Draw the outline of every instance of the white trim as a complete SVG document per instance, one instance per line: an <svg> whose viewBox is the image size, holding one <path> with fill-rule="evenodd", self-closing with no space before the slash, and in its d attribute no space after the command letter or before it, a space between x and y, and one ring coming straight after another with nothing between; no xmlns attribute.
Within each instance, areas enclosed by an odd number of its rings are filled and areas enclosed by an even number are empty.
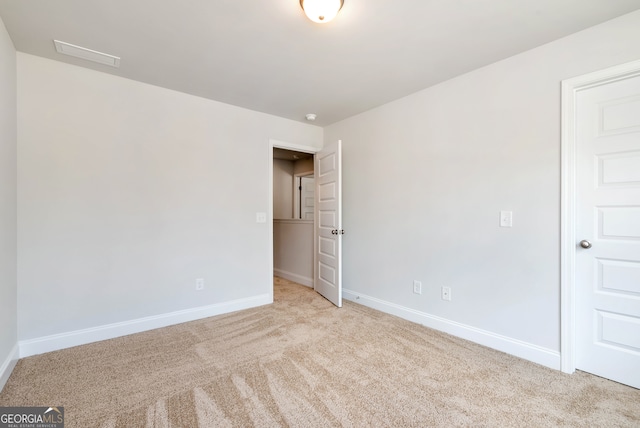
<svg viewBox="0 0 640 428"><path fill-rule="evenodd" d="M19 359L19 351L18 344L16 343L5 360L0 367L0 391L2 391L12 372Z"/></svg>
<svg viewBox="0 0 640 428"><path fill-rule="evenodd" d="M317 153L320 149L317 147L307 145L303 145L291 143L273 139L269 139L270 147L271 148L270 155L271 158L273 154L273 148L278 148L306 153L313 154Z"/></svg>
<svg viewBox="0 0 640 428"><path fill-rule="evenodd" d="M280 269L274 268L273 270L275 275L284 279L295 282L302 285L313 288L313 278L304 276L287 271Z"/></svg>
<svg viewBox="0 0 640 428"><path fill-rule="evenodd" d="M271 302L273 302L273 275L275 272L274 265L273 242L273 148L279 148L312 154L315 155L320 149L316 147L294 144L273 139L269 139L268 168L268 180L269 186L268 203L268 240L267 257L269 265L268 268L270 275L267 282L272 285L270 287ZM314 217L314 249L315 247L315 219ZM315 271L315 256L314 254L314 273ZM311 286L313 288L313 280Z"/></svg>
<svg viewBox="0 0 640 428"><path fill-rule="evenodd" d="M114 338L182 323L273 303L268 293L247 298L216 304L132 320L47 336L19 342L19 354L21 358L71 347Z"/></svg>
<svg viewBox="0 0 640 428"><path fill-rule="evenodd" d="M575 232L576 216L576 137L575 106L577 93L583 90L599 86L640 75L640 61L635 61L562 81L561 152L561 281L561 370L566 373L573 373L575 369L575 259L576 240Z"/></svg>
<svg viewBox="0 0 640 428"><path fill-rule="evenodd" d="M348 289L343 289L343 298L425 326L464 339L513 355L556 370L560 369L560 353L552 350L474 327L453 321L365 295Z"/></svg>

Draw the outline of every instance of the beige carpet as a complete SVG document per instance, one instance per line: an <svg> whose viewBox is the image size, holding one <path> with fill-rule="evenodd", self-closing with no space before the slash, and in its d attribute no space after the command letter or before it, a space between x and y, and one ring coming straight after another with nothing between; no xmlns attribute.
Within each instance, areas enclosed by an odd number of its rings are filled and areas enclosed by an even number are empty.
<svg viewBox="0 0 640 428"><path fill-rule="evenodd" d="M491 427L616 426L640 427L640 391L581 372L569 376L349 302L339 310L310 289L276 278L274 305L258 308L27 358L19 362L0 396L0 406L65 406L66 427L267 427L278 426L305 427L370 427L485 426Z"/></svg>

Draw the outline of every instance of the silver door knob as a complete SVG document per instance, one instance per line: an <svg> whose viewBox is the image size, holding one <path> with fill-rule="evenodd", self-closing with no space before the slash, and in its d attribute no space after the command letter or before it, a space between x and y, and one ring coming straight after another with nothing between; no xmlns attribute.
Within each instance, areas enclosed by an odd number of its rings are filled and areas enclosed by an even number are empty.
<svg viewBox="0 0 640 428"><path fill-rule="evenodd" d="M592 247L592 244L587 240L583 240L579 243L582 248L588 249Z"/></svg>

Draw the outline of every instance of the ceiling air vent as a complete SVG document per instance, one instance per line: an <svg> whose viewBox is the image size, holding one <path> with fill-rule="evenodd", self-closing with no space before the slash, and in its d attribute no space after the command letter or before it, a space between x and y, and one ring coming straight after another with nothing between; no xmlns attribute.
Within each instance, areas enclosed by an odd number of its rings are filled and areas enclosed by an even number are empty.
<svg viewBox="0 0 640 428"><path fill-rule="evenodd" d="M103 53L85 48L56 40L54 42L57 52L63 54L91 61L110 66L118 68L120 65L120 57L115 56Z"/></svg>

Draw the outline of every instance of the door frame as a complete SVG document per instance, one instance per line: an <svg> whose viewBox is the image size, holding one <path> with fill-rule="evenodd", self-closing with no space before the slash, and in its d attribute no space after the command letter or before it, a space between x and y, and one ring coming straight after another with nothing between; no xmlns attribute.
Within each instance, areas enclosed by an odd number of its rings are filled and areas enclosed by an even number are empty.
<svg viewBox="0 0 640 428"><path fill-rule="evenodd" d="M267 283L270 284L269 290L270 296L270 302L273 303L273 280L274 264L273 241L273 160L273 149L278 148L312 154L315 160L315 154L322 149L311 145L301 145L273 139L269 139L268 172L269 193L268 200L268 213L267 217L268 229L268 249L269 275ZM315 279L316 259L315 251L316 245L316 220L314 215L314 259L313 263L314 267L314 277Z"/></svg>
<svg viewBox="0 0 640 428"><path fill-rule="evenodd" d="M633 77L640 76L640 60L638 60L568 79L562 81L561 106L561 249L560 254L561 288L561 328L560 337L561 371L572 374L575 370L576 350L575 332L576 326L575 318L576 306L575 262L576 252L577 196L576 157L577 153L576 114L576 107L577 95L582 90L600 86Z"/></svg>

